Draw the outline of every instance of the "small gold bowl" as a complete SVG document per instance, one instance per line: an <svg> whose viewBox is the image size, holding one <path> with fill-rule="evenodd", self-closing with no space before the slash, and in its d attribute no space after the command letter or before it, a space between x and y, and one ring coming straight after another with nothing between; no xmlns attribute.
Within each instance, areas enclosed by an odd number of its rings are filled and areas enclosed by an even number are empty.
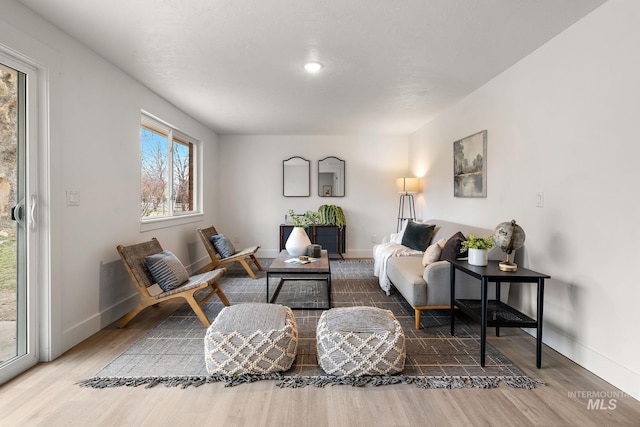
<svg viewBox="0 0 640 427"><path fill-rule="evenodd" d="M308 261L309 257L307 256L300 256L297 258L301 261Z"/></svg>

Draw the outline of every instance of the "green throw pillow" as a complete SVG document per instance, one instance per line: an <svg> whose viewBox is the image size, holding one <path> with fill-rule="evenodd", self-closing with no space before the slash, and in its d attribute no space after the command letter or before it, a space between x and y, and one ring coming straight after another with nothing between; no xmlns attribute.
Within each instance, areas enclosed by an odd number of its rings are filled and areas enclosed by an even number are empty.
<svg viewBox="0 0 640 427"><path fill-rule="evenodd" d="M435 225L420 223L413 221L408 221L405 231L403 235L401 244L415 250L424 252L429 245L435 229Z"/></svg>

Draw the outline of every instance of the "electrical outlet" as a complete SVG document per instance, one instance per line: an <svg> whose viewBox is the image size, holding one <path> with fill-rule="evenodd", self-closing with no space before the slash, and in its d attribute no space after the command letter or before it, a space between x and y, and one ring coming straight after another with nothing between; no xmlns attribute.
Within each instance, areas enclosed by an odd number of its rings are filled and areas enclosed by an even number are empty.
<svg viewBox="0 0 640 427"><path fill-rule="evenodd" d="M377 236L373 235L371 238L371 243L377 243Z"/></svg>
<svg viewBox="0 0 640 427"><path fill-rule="evenodd" d="M238 244L239 242L239 236L234 236L233 238L233 242L234 244Z"/></svg>
<svg viewBox="0 0 640 427"><path fill-rule="evenodd" d="M79 190L67 190L66 195L66 202L67 206L79 206L80 204L80 194Z"/></svg>

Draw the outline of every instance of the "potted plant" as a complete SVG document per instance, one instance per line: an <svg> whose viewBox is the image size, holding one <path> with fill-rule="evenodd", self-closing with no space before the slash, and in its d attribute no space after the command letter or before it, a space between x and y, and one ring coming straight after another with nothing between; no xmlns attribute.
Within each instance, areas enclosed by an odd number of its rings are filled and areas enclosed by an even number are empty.
<svg viewBox="0 0 640 427"><path fill-rule="evenodd" d="M341 228L346 224L346 219L343 211L341 207L334 205L321 205L318 210L317 214L318 214L319 223L326 225L334 225Z"/></svg>
<svg viewBox="0 0 640 427"><path fill-rule="evenodd" d="M301 215L297 215L293 210L289 210L288 213L294 225L294 227L285 244L285 248L290 255L297 257L306 254L307 248L311 243L306 231L307 226L313 223L313 214L310 210Z"/></svg>
<svg viewBox="0 0 640 427"><path fill-rule="evenodd" d="M488 266L488 250L493 247L494 243L493 236L480 237L470 234L467 241L462 242L460 251L461 253L468 252L468 264L476 266Z"/></svg>

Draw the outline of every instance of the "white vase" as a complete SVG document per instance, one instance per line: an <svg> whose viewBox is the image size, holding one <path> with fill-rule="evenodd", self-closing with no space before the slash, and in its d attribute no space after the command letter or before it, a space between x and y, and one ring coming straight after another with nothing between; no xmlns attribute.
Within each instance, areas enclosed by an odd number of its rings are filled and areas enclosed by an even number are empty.
<svg viewBox="0 0 640 427"><path fill-rule="evenodd" d="M484 249L478 249L468 248L468 264L476 266L488 266L488 250Z"/></svg>
<svg viewBox="0 0 640 427"><path fill-rule="evenodd" d="M307 248L311 243L306 231L303 227L294 227L285 244L285 248L290 255L296 257L301 256L306 254Z"/></svg>

